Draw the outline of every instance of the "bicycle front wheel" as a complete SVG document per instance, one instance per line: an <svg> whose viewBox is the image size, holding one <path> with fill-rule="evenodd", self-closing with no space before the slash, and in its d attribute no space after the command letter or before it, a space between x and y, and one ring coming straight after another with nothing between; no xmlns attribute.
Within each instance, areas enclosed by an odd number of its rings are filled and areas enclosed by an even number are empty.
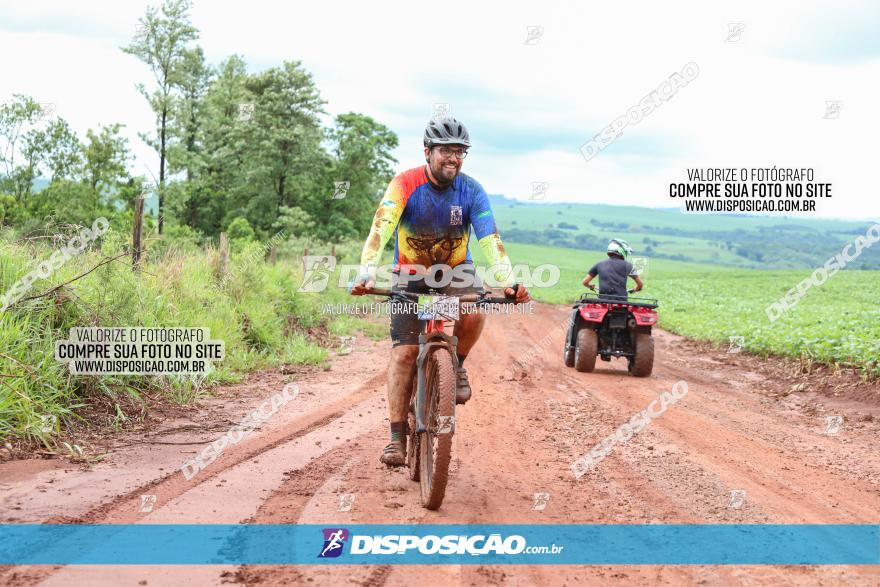
<svg viewBox="0 0 880 587"><path fill-rule="evenodd" d="M444 498L452 449L452 438L454 430L455 392L456 381L451 353L446 348L437 348L428 357L425 365L426 373L426 416L425 421L427 430L419 435L419 469L422 506L428 509L435 510L439 508Z"/></svg>
<svg viewBox="0 0 880 587"><path fill-rule="evenodd" d="M412 481L420 481L419 466L419 436L416 432L415 407L415 400L417 392L417 385L418 375L417 372L412 381L412 389L407 413L408 431L408 436L406 460L407 470L407 477Z"/></svg>

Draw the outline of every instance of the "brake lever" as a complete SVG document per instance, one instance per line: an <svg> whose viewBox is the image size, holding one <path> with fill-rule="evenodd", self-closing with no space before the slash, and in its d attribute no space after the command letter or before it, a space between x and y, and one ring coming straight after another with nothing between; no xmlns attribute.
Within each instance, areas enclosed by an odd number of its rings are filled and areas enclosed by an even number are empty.
<svg viewBox="0 0 880 587"><path fill-rule="evenodd" d="M410 303L414 301L411 296L403 292L396 291L392 291L389 297L391 301L395 301L406 304L406 303Z"/></svg>
<svg viewBox="0 0 880 587"><path fill-rule="evenodd" d="M479 297L474 303L475 306L480 307L487 305L489 302L490 292L484 290L479 296Z"/></svg>

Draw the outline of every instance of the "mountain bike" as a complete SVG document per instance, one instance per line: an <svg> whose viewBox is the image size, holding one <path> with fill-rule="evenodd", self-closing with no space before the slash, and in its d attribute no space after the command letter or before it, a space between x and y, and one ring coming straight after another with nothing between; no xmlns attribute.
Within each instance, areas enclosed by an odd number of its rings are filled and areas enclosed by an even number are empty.
<svg viewBox="0 0 880 587"><path fill-rule="evenodd" d="M445 333L447 323L457 321L460 309L474 310L494 304L516 304L513 298L493 297L491 293L454 295L432 292L421 294L373 288L367 294L385 296L404 303L417 304L423 323L408 413L408 430L406 462L408 479L420 482L421 506L435 511L442 504L448 480L452 449L452 440L455 429L456 393L458 361L457 352L458 337Z"/></svg>

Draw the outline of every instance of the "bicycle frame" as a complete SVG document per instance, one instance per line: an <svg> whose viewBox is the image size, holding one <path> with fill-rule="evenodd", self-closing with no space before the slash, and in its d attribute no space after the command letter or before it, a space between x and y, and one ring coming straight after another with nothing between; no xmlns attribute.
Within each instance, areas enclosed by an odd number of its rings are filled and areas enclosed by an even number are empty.
<svg viewBox="0 0 880 587"><path fill-rule="evenodd" d="M455 431L455 419L459 380L458 338L445 332L446 321L455 322L453 318L433 309L426 315L423 311L418 314L430 319L425 320L418 338L419 346L416 362L416 374L414 386L407 408L407 421L414 420L410 432L412 443L406 442L407 452L405 462L408 466L408 479L420 482L421 500L423 507L436 511L442 504L449 475L449 467L452 449L452 435ZM444 351L437 375L442 381L442 389L438 386L437 392L444 398L440 413L436 419L428 411L432 406L427 406L427 377L426 370L435 353L442 349L450 353L453 370L453 381L449 382L448 364ZM488 291L454 296L460 303L472 303L478 308L488 304L507 304L516 302L505 297L492 297ZM418 295L413 292L400 292L372 287L364 293L387 296L394 300L409 303ZM449 398L450 386L453 396Z"/></svg>
<svg viewBox="0 0 880 587"><path fill-rule="evenodd" d="M417 389L412 391L416 393L415 406L416 433L426 432L425 419L425 411L426 381L424 365L429 354L434 347L444 347L449 350L454 362L454 369L458 368L457 344L458 340L456 336L445 334L445 321L441 319L433 319L426 322L424 333L419 335L419 351L416 362L417 368Z"/></svg>
<svg viewBox="0 0 880 587"><path fill-rule="evenodd" d="M446 320L440 319L432 319L426 321L423 333L419 335L419 352L416 359L417 377L415 404L416 433L426 432L425 419L425 412L426 380L424 366L429 354L436 347L444 347L448 349L452 357L454 369L458 370L459 364L457 350L458 338L447 334L444 329ZM506 298L488 296L484 293L459 296L460 301L466 303L516 303ZM373 288L368 292L375 295L392 296L399 295L406 296L406 293L393 292L391 289ZM453 432L454 430L454 416L453 418Z"/></svg>

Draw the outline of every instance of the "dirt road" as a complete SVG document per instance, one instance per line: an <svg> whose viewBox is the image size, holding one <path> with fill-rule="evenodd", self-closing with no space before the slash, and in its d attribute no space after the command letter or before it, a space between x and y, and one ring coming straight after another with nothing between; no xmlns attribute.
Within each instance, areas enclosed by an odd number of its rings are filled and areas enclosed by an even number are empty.
<svg viewBox="0 0 880 587"><path fill-rule="evenodd" d="M657 359L653 376L640 380L627 375L624 362L598 363L596 373L582 374L562 366L561 351L566 307L536 305L533 316L493 316L468 364L475 397L459 411L451 477L442 509L433 513L418 506L418 485L377 462L387 438L384 389L389 343L359 339L353 353L335 358L330 370L292 376L274 372L249 377L244 384L224 389L189 413L165 420L153 430L120 436L108 459L86 470L60 461L19 461L0 465L0 516L4 522L168 523L308 523L342 525L356 523L875 523L880 519L880 414L877 387L835 397L812 393L808 385L790 393L790 383L770 376L764 360L713 350L655 329ZM879 567L571 566L352 566L7 567L0 572L0 584L90 585L335 584L509 585L610 584L878 585ZM290 380L297 381L301 394L260 429L189 480L178 470L182 463ZM571 472L571 463L679 380L687 381L689 394L578 480ZM529 370L513 369L513 361L534 354ZM143 511L141 495L155 495L150 511Z"/></svg>

